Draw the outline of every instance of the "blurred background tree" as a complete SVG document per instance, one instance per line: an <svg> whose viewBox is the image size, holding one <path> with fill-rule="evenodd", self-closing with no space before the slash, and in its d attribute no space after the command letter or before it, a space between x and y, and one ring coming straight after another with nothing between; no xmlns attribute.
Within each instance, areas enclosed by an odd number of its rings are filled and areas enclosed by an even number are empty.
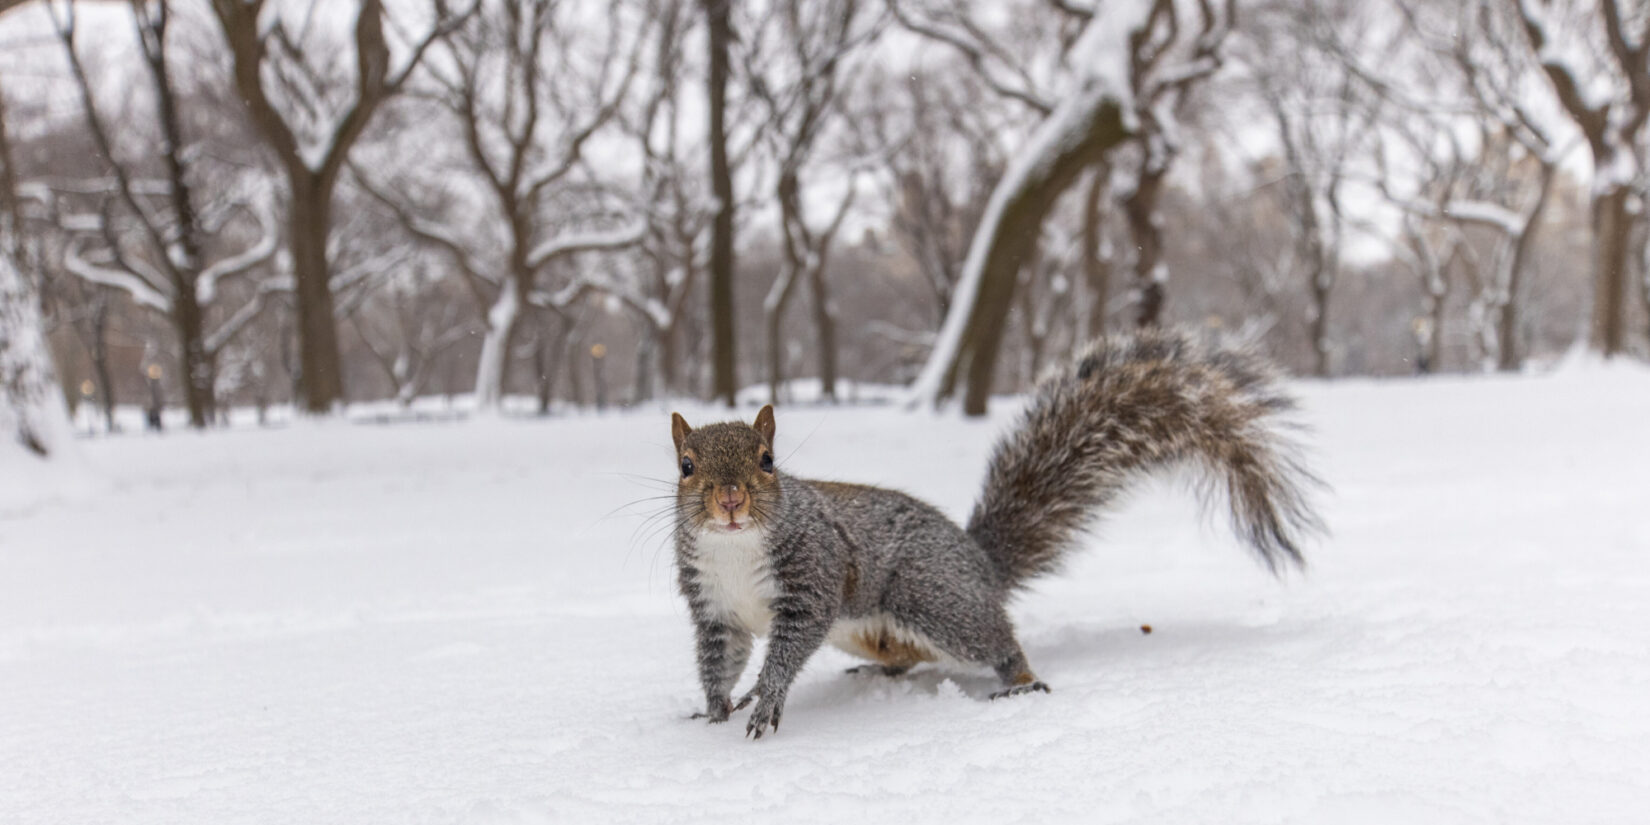
<svg viewBox="0 0 1650 825"><path fill-rule="evenodd" d="M1650 11L1618 0L1013 0L820 0L813 2L510 0L260 0L0 0L0 165L12 298L32 305L56 362L55 379L70 404L95 403L104 428L148 396L147 368L159 365L162 395L202 428L238 406L328 412L341 403L471 397L475 409L551 412L566 406L638 403L665 395L799 402L897 396L982 413L991 394L1023 390L1041 367L1095 335L1143 324L1189 325L1250 340L1292 371L1323 377L1521 369L1583 346L1606 357L1650 355L1644 120L1650 119Z"/></svg>

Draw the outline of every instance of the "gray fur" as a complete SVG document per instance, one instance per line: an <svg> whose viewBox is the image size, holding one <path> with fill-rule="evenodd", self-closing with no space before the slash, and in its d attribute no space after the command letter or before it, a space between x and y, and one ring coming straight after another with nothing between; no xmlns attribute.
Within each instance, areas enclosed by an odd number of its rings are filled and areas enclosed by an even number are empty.
<svg viewBox="0 0 1650 825"><path fill-rule="evenodd" d="M886 617L951 657L993 667L1007 695L1048 688L1033 675L1014 634L1004 603L1028 578L1052 570L1094 512L1114 499L1132 473L1187 459L1198 461L1227 483L1238 531L1268 566L1301 561L1297 534L1316 525L1300 488L1309 480L1276 432L1265 425L1291 405L1262 360L1236 350L1207 350L1178 335L1149 332L1092 344L1076 361L1042 381L1021 425L997 447L980 501L965 531L929 505L900 492L867 486L808 481L761 469L759 457L772 448L773 414L764 408L756 427L730 422L692 430L678 418L672 424L679 457L693 455L696 472L679 486L675 539L679 589L688 601L696 630L698 665L707 703L703 717L715 722L755 700L747 735L777 729L791 682L839 621ZM765 530L767 561L776 590L767 653L753 689L735 707L730 694L752 651L752 632L730 619L701 582L700 534L719 518L712 497L736 487L749 497L749 521ZM866 639L865 650L889 673L904 672L926 648L886 636Z"/></svg>

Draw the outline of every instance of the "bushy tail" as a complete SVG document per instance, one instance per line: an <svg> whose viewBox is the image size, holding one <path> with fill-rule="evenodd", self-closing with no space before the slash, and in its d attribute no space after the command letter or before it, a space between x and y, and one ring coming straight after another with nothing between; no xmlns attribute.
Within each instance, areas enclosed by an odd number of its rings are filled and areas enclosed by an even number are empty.
<svg viewBox="0 0 1650 825"><path fill-rule="evenodd" d="M1270 366L1260 357L1238 349L1205 347L1183 334L1161 330L1094 341L1073 363L1043 378L1020 426L997 445L980 502L969 520L968 533L996 556L1011 585L1054 569L1078 532L1122 491L1135 473L1189 460L1202 467L1211 482L1224 482L1235 530L1274 574L1282 564L1303 565L1298 537L1321 528L1302 489L1319 482L1298 463L1278 415L1295 408Z"/></svg>

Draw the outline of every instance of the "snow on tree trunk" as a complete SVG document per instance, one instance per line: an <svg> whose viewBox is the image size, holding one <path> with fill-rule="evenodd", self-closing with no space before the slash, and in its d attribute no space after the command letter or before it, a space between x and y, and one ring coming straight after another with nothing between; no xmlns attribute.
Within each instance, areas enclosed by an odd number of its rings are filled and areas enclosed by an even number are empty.
<svg viewBox="0 0 1650 825"><path fill-rule="evenodd" d="M480 411L494 411L501 406L506 382L511 344L521 306L518 294L513 284L506 284L488 313L488 330L484 338L478 368L475 390L476 405Z"/></svg>
<svg viewBox="0 0 1650 825"><path fill-rule="evenodd" d="M970 380L965 412L981 414L1017 268L1028 254L1044 217L1060 193L1087 167L1130 137L1139 126L1133 94L1132 43L1150 21L1153 3L1146 0L1104 3L1088 23L1071 53L1079 74L1073 89L1027 139L995 187L977 229L952 298L950 309L925 366L906 394L907 406L937 404L953 385L962 359L969 358Z"/></svg>
<svg viewBox="0 0 1650 825"><path fill-rule="evenodd" d="M9 253L9 244L6 239L0 240L0 289L0 465L11 465L19 456L47 459L57 457L69 445L69 420L57 384L45 339L37 294L33 284L18 268Z"/></svg>

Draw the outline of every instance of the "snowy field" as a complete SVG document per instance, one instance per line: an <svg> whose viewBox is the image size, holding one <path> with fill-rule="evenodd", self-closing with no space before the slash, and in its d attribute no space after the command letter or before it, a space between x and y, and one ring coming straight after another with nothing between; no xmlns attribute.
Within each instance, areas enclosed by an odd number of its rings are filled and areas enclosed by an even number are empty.
<svg viewBox="0 0 1650 825"><path fill-rule="evenodd" d="M86 465L109 481L49 496L14 475L0 506L0 823L889 822L1644 823L1650 791L1650 371L1582 366L1543 377L1301 385L1318 467L1335 488L1323 505L1334 536L1312 548L1310 573L1271 580L1174 480L1153 481L1108 521L1066 575L1044 581L1014 607L1027 654L1054 693L990 702L987 673L923 669L900 681L843 675L852 660L831 649L818 654L791 693L781 733L756 743L743 739L743 712L721 727L686 719L699 705L686 612L675 593L669 549L645 520L673 475L667 416L656 409L603 416L394 425L330 424L86 441ZM1015 410L1006 399L989 423L872 409L782 409L778 434L783 471L898 486L965 516L994 436Z"/></svg>

